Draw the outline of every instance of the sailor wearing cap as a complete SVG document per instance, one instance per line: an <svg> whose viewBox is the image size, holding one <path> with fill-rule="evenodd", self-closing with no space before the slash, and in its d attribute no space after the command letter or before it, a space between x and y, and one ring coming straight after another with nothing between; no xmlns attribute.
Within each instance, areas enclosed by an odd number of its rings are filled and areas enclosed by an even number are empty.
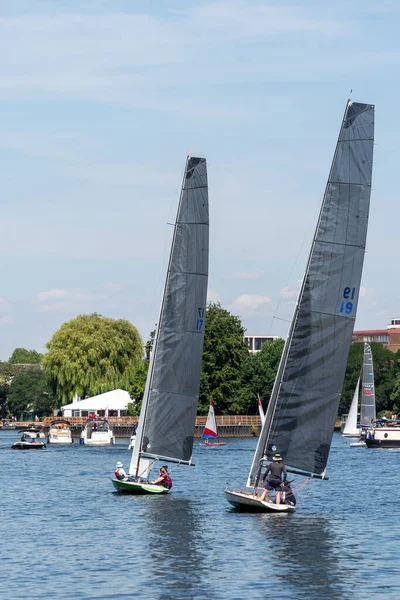
<svg viewBox="0 0 400 600"><path fill-rule="evenodd" d="M280 490L282 482L287 479L287 474L286 469L283 463L283 460L280 454L276 453L273 457L271 462L268 466L262 480L265 482L264 488L265 488L259 500L269 502L273 501L269 497L268 492L274 490L276 493L275 503L279 505L280 503Z"/></svg>
<svg viewBox="0 0 400 600"><path fill-rule="evenodd" d="M123 466L122 462L118 461L116 464L116 468L114 473L116 478L117 479L121 481L127 481L128 479L128 477L124 469L123 470Z"/></svg>

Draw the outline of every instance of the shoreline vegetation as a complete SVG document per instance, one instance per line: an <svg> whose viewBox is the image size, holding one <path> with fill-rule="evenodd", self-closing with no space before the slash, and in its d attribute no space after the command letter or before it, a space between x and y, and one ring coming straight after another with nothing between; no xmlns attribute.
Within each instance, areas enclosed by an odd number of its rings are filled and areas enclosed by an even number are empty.
<svg viewBox="0 0 400 600"><path fill-rule="evenodd" d="M81 399L119 388L127 390L133 400L128 406L128 416L138 417L144 392L148 368L156 331L150 332L148 341L144 344L136 328L126 320L105 318L96 313L90 315L81 315L62 325L46 346L48 351L44 354L18 347L7 362L0 362L0 419L14 417L19 420L50 416L78 395ZM244 343L245 330L239 317L232 314L218 303L208 303L207 310L198 411L199 417L207 414L209 401L212 397L218 416L254 416L258 414L257 400L258 394L266 411L284 345L284 340L266 341L259 352L251 353ZM371 342L374 365L377 415L387 417L400 411L400 352L393 353L378 343ZM363 343L353 342L350 349L345 379L337 418L348 412L361 367L363 354Z"/></svg>

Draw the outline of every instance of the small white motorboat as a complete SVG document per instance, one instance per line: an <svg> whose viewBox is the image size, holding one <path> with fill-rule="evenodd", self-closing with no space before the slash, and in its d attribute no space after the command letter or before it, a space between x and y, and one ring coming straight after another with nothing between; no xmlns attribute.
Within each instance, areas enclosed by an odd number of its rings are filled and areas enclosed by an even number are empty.
<svg viewBox="0 0 400 600"><path fill-rule="evenodd" d="M72 444L73 442L70 426L70 422L65 420L57 420L51 422L49 427L48 442L50 444Z"/></svg>
<svg viewBox="0 0 400 600"><path fill-rule="evenodd" d="M115 438L107 420L97 417L95 418L89 418L86 423L84 428L82 431L79 443L86 445L98 446L115 445Z"/></svg>
<svg viewBox="0 0 400 600"><path fill-rule="evenodd" d="M42 449L46 447L46 437L40 429L36 428L31 428L24 430L19 430L22 435L11 447L12 449L29 450L38 450Z"/></svg>

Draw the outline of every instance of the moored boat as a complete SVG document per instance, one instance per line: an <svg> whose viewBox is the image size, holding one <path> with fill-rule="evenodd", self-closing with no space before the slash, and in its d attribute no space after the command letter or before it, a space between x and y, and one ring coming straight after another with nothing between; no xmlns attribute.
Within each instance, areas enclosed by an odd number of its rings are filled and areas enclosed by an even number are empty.
<svg viewBox="0 0 400 600"><path fill-rule="evenodd" d="M38 450L42 449L46 447L46 437L40 429L32 427L24 430L20 430L21 435L20 439L13 443L11 447L12 449L29 450Z"/></svg>
<svg viewBox="0 0 400 600"><path fill-rule="evenodd" d="M89 418L86 422L84 429L82 430L79 442L81 444L95 446L103 446L115 444L115 438L107 420L97 417L95 418Z"/></svg>
<svg viewBox="0 0 400 600"><path fill-rule="evenodd" d="M393 420L381 419L374 422L371 426L366 429L365 436L363 439L365 446L369 448L400 448L400 420Z"/></svg>
<svg viewBox="0 0 400 600"><path fill-rule="evenodd" d="M48 439L48 444L72 444L73 442L70 426L70 422L66 420L62 419L63 420L57 420L50 422L49 428Z"/></svg>
<svg viewBox="0 0 400 600"><path fill-rule="evenodd" d="M245 487L252 491L225 489L226 498L231 505L242 510L258 510L268 512L294 512L294 506L275 504L266 505L258 497L262 469L270 463L277 452L284 460L287 472L310 478L327 479L326 469L346 368L356 314L366 242L371 186L374 120L374 106L348 101L338 140L304 277L267 409L263 426Z"/></svg>
<svg viewBox="0 0 400 600"><path fill-rule="evenodd" d="M167 494L171 488L151 483L150 472L156 461L192 465L192 451L198 400L205 324L208 272L209 221L208 206L208 190L206 160L202 158L188 157L186 163L161 308L147 378L128 476L121 479L113 478L112 482L117 491L133 494Z"/></svg>

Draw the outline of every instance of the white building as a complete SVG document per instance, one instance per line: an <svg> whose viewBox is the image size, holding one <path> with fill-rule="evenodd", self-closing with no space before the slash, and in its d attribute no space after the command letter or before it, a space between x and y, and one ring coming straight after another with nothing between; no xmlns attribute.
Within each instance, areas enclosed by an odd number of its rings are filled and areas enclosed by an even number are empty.
<svg viewBox="0 0 400 600"><path fill-rule="evenodd" d="M61 408L64 417L88 417L90 413L95 413L102 418L105 414L106 410L108 411L108 416L126 416L127 412L127 406L132 400L128 392L120 389L116 389L105 393L81 400L77 400L70 404L66 405Z"/></svg>
<svg viewBox="0 0 400 600"><path fill-rule="evenodd" d="M253 353L260 351L263 345L267 340L272 342L279 338L279 336L267 335L248 335L244 337L244 342L248 347L250 352Z"/></svg>

